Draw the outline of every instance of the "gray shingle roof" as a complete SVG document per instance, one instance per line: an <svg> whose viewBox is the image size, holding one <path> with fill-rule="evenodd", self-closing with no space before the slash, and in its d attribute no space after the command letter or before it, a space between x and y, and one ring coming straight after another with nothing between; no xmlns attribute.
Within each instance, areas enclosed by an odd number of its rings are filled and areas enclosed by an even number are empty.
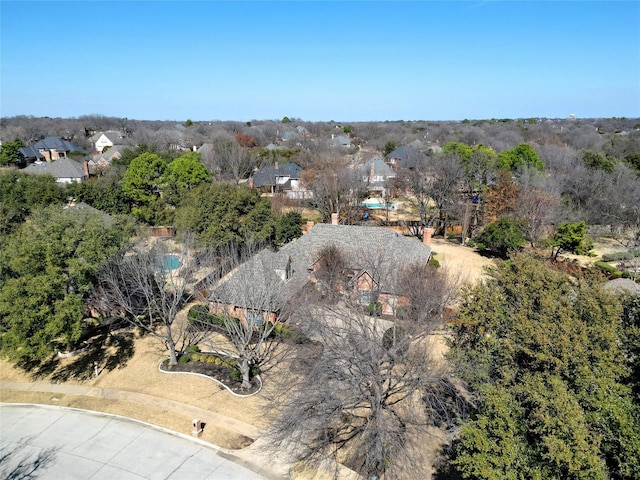
<svg viewBox="0 0 640 480"><path fill-rule="evenodd" d="M264 250L247 261L226 279L212 294L212 299L244 307L249 306L257 309L259 305L248 305L247 298L251 297L270 300L276 303L261 302L260 306L280 304L297 293L311 278L311 269L320 256L322 249L332 245L339 248L349 263L350 268L359 271L367 271L379 282L381 291L389 293L397 293L398 276L404 267L415 264L426 264L431 256L431 248L415 238L405 237L392 230L378 227L318 224L301 237L285 245L278 251ZM286 269L287 262L291 262L292 278L285 282L276 272ZM265 294L265 290L271 290L271 296ZM242 293L247 291L253 294Z"/></svg>
<svg viewBox="0 0 640 480"><path fill-rule="evenodd" d="M60 151L64 151L69 152L73 151L84 152L82 148L70 142L54 136L50 136L52 137L47 137L35 143L33 146L36 149L43 149L50 150L54 149Z"/></svg>
<svg viewBox="0 0 640 480"><path fill-rule="evenodd" d="M38 151L37 149L32 146L27 146L19 149L19 154L26 159L36 158L37 159L43 159L45 158L43 154Z"/></svg>
<svg viewBox="0 0 640 480"><path fill-rule="evenodd" d="M80 163L68 158L61 158L52 162L36 162L30 165L23 170L25 173L38 174L44 175L49 174L56 178L68 178L80 180L86 176L83 165Z"/></svg>
<svg viewBox="0 0 640 480"><path fill-rule="evenodd" d="M278 168L274 165L264 167L257 171L253 176L253 183L255 187L268 186L274 186L277 184L276 179L278 177L288 177L291 179L299 179L299 175L303 168L294 162L288 162L288 163Z"/></svg>

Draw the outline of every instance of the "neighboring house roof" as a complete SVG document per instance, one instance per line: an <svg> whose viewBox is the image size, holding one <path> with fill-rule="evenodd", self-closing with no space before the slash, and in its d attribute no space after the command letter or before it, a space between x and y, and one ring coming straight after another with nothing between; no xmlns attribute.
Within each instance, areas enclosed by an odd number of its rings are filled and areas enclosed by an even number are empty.
<svg viewBox="0 0 640 480"><path fill-rule="evenodd" d="M85 151L80 147L68 141L54 136L50 136L52 137L47 137L33 144L33 148L38 149L52 150L63 151L67 152L76 151L85 153Z"/></svg>
<svg viewBox="0 0 640 480"><path fill-rule="evenodd" d="M332 146L336 146L347 147L351 146L351 140L347 137L343 135L340 135L332 138L330 142L331 147Z"/></svg>
<svg viewBox="0 0 640 480"><path fill-rule="evenodd" d="M71 159L67 158L61 158L52 162L46 162L38 161L26 167L23 171L27 173L44 175L49 174L58 179L74 179L82 181L82 180L87 178L87 175L82 164Z"/></svg>
<svg viewBox="0 0 640 480"><path fill-rule="evenodd" d="M218 285L209 296L210 300L233 305L239 307L274 312L278 311L291 293L287 287L287 273L290 262L286 256L277 255L269 250L263 250L255 255L248 261L244 263L221 280Z"/></svg>
<svg viewBox="0 0 640 480"><path fill-rule="evenodd" d="M120 131L108 130L110 131L101 132L97 133L90 138L90 141L95 144L101 137L103 135L114 145L120 142L120 140L125 137Z"/></svg>
<svg viewBox="0 0 640 480"><path fill-rule="evenodd" d="M409 160L426 160L428 157L420 150L406 145L404 145L397 148L385 156L385 159L391 163L397 164L397 163L401 164Z"/></svg>
<svg viewBox="0 0 640 480"><path fill-rule="evenodd" d="M93 156L92 161L97 164L103 161L110 162L115 158L120 158L125 149L131 148L125 145L113 145L113 146L99 154Z"/></svg>
<svg viewBox="0 0 640 480"><path fill-rule="evenodd" d="M388 154L387 153L386 158L393 158L399 160L407 160L409 157L410 151L410 147L404 145L397 148Z"/></svg>
<svg viewBox="0 0 640 480"><path fill-rule="evenodd" d="M289 162L282 166L272 165L261 168L252 176L254 187L273 186L280 184L277 180L279 178L286 178L289 180L295 180L300 178L300 173L303 168L294 162Z"/></svg>
<svg viewBox="0 0 640 480"><path fill-rule="evenodd" d="M39 152L40 151L32 146L27 146L19 149L19 155L27 159L35 158L36 159L43 159L45 158L43 154Z"/></svg>
<svg viewBox="0 0 640 480"><path fill-rule="evenodd" d="M202 153L200 154L207 155L212 154L215 152L214 145L213 143L204 143L202 146L197 149L197 152Z"/></svg>
<svg viewBox="0 0 640 480"><path fill-rule="evenodd" d="M366 272L376 279L382 292L389 293L397 293L398 275L406 267L415 264L427 264L432 253L431 248L415 238L404 237L393 230L377 227L317 224L303 236L285 245L276 252L269 250L264 250L247 261L236 270L225 277L211 295L212 300L247 308L259 308L263 310L278 311L283 302L297 293L310 280L312 267L320 258L321 252L325 247L334 246L340 249L350 267L361 273ZM251 298L260 299L253 302L247 302ZM282 272L290 272L288 276Z"/></svg>

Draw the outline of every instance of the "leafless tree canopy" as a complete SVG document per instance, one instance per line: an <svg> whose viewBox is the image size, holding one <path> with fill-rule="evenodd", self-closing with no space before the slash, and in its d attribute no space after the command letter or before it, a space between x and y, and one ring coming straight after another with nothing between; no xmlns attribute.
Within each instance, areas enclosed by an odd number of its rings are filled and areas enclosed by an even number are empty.
<svg viewBox="0 0 640 480"><path fill-rule="evenodd" d="M307 335L317 344L322 354L307 359L302 368L281 379L282 389L270 406L273 419L268 434L274 450L285 449L305 464L317 466L329 458L347 466L366 478L408 479L425 477L425 466L422 462L423 442L434 442L430 428L436 425L445 429L452 426L461 406L456 390L451 384L447 368L436 353L437 343L430 334L442 321L441 311L451 300L454 289L448 281L431 267L412 266L398 276L416 306L404 319L371 317L360 308L345 301L325 302L312 294L300 299L301 304L295 317Z"/></svg>
<svg viewBox="0 0 640 480"><path fill-rule="evenodd" d="M167 345L170 364L175 365L177 361L177 350L184 337L185 327L176 323L178 312L193 295L192 283L196 265L194 257L193 242L185 235L185 242L178 251L174 251L166 241L140 242L134 251L123 253L115 257L101 273L98 284L94 290L91 303L98 312L105 316L122 316L134 326L161 339ZM169 264L169 254L180 260L179 268Z"/></svg>

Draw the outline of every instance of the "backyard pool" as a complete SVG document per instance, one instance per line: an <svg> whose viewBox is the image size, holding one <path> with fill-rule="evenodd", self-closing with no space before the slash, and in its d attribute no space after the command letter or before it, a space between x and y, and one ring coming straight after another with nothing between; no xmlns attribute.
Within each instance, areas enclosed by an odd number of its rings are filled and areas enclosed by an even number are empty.
<svg viewBox="0 0 640 480"><path fill-rule="evenodd" d="M170 271L180 268L181 264L179 257L176 255L167 255L163 257L160 268L163 271Z"/></svg>

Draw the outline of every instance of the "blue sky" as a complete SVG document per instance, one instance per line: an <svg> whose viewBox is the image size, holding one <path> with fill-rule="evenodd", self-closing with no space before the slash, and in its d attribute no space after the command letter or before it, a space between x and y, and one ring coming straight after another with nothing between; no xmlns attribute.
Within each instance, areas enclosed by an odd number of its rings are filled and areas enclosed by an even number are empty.
<svg viewBox="0 0 640 480"><path fill-rule="evenodd" d="M126 1L42 1L0 1L0 116L24 115L66 117L94 114L150 120L241 120L295 118L311 121L434 120L546 117L640 117L640 2L636 1L513 1L410 1L370 2L312 1Z"/></svg>

